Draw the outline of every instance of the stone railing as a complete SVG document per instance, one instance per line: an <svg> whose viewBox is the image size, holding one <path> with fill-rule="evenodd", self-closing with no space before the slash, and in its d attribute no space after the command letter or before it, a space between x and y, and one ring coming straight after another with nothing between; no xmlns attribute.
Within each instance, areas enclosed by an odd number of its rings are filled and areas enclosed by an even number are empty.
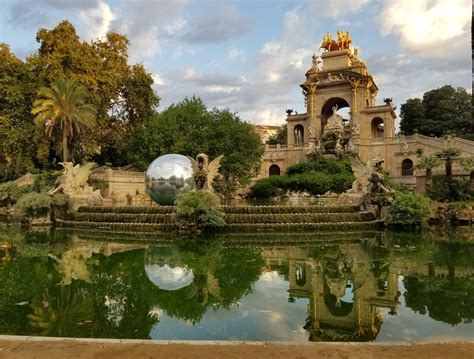
<svg viewBox="0 0 474 359"><path fill-rule="evenodd" d="M304 144L299 145L291 144L282 144L272 145L266 144L265 146L265 150L268 151L275 151L291 149L302 148L304 147Z"/></svg>
<svg viewBox="0 0 474 359"><path fill-rule="evenodd" d="M431 148L436 151L441 150L447 148L454 148L458 149L464 153L470 155L474 155L474 141L466 140L458 137L454 137L446 139L442 138L435 138L417 134L410 136L401 136L400 141L401 145L405 142L409 144L419 144L425 147Z"/></svg>

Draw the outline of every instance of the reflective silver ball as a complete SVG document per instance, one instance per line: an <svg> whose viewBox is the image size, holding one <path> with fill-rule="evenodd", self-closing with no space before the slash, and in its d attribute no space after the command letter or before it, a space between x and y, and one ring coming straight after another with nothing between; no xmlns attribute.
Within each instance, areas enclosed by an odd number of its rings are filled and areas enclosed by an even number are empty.
<svg viewBox="0 0 474 359"><path fill-rule="evenodd" d="M161 205L173 205L176 195L182 192L194 189L193 170L191 160L185 156L177 154L166 154L157 158L151 163L146 172L145 181L147 192L154 201Z"/></svg>
<svg viewBox="0 0 474 359"><path fill-rule="evenodd" d="M164 247L149 247L145 253L145 271L148 278L154 285L163 290L172 291L180 289L191 285L194 279L193 270L188 268L187 265L181 262L175 250Z"/></svg>

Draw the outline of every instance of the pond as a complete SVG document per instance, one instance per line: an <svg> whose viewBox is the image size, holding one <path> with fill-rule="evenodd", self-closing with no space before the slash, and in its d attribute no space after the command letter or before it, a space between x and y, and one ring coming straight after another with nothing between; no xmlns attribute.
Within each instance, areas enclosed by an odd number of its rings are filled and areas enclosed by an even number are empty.
<svg viewBox="0 0 474 359"><path fill-rule="evenodd" d="M474 311L474 242L455 235L436 241L421 235L386 232L367 232L304 234L235 234L190 239L148 235L61 231L27 232L14 228L0 227L1 258L0 275L0 334L108 338L172 339L187 340L360 341L427 341L472 340Z"/></svg>

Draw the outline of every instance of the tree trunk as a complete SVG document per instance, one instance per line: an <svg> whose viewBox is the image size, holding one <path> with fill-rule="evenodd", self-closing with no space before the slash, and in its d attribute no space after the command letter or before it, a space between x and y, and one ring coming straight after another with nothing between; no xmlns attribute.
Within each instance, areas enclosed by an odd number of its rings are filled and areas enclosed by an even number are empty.
<svg viewBox="0 0 474 359"><path fill-rule="evenodd" d="M445 165L446 177L449 179L451 179L452 175L452 159L448 158L444 161L446 161Z"/></svg>
<svg viewBox="0 0 474 359"><path fill-rule="evenodd" d="M473 169L470 173L469 187L470 189L474 189L474 171Z"/></svg>
<svg viewBox="0 0 474 359"><path fill-rule="evenodd" d="M63 150L63 162L67 162L68 158L68 152L67 133L67 125L65 124L63 124L62 144Z"/></svg>
<svg viewBox="0 0 474 359"><path fill-rule="evenodd" d="M431 189L432 179L432 169L426 169L426 179L425 177L426 185L426 192L427 192Z"/></svg>

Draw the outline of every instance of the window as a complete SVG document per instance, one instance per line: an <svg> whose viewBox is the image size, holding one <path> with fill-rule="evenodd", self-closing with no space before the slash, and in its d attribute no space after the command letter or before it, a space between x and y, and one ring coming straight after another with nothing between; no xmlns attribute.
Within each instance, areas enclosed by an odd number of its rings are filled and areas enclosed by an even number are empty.
<svg viewBox="0 0 474 359"><path fill-rule="evenodd" d="M413 174L413 161L409 159L404 159L402 162L402 176L412 176Z"/></svg>
<svg viewBox="0 0 474 359"><path fill-rule="evenodd" d="M377 117L372 120L371 127L372 138L378 138L380 139L384 137L384 123L382 119Z"/></svg>
<svg viewBox="0 0 474 359"><path fill-rule="evenodd" d="M295 146L299 146L299 147L303 146L304 140L304 127L301 125L296 125L294 128L294 140Z"/></svg>

